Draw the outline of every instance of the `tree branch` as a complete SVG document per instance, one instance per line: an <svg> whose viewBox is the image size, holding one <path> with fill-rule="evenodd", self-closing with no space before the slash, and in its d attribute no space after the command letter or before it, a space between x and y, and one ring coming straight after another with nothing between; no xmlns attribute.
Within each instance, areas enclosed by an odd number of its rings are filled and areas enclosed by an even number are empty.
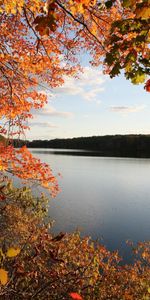
<svg viewBox="0 0 150 300"><path fill-rule="evenodd" d="M71 16L73 20L83 26L88 32L92 37L94 37L95 40L100 44L104 51L105 49L103 45L99 39L91 32L87 25L88 24L86 24L82 21L77 18L67 9L58 1L56 0L56 2L58 5L60 7L69 15Z"/></svg>
<svg viewBox="0 0 150 300"><path fill-rule="evenodd" d="M38 35L32 25L31 25L27 16L26 10L27 9L23 8L25 18L27 23L29 27L33 32L39 42L39 45L41 42L41 46L42 45L45 52L47 56L51 63L51 59L47 51L43 42Z"/></svg>

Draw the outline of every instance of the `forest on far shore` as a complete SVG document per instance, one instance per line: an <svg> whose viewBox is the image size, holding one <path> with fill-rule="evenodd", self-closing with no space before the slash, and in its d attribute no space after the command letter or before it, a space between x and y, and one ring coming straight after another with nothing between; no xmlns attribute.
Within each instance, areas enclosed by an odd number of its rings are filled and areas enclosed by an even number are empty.
<svg viewBox="0 0 150 300"><path fill-rule="evenodd" d="M96 152L96 155L101 156L106 156L129 157L150 158L150 135L108 135L104 136L81 137L73 138L60 139L44 140L36 140L30 141L14 140L14 146L19 147L25 144L28 148L45 148L70 149L87 150Z"/></svg>

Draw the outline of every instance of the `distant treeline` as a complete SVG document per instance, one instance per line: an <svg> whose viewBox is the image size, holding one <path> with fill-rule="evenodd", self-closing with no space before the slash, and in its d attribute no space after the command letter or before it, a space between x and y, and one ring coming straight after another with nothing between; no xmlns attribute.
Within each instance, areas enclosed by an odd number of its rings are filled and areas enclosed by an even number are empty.
<svg viewBox="0 0 150 300"><path fill-rule="evenodd" d="M147 158L150 157L150 135L108 135L106 136L98 136L86 137L72 138L62 139L44 140L40 140L26 141L26 142L19 140L14 140L15 147L19 147L25 144L30 148L47 148L70 149L79 149L83 150L96 151L98 155L102 156L133 157L143 157Z"/></svg>

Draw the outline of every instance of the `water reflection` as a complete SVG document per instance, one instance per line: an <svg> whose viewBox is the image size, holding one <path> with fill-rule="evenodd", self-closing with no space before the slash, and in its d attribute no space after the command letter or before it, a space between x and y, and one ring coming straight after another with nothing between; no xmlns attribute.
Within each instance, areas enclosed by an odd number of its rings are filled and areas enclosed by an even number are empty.
<svg viewBox="0 0 150 300"><path fill-rule="evenodd" d="M46 154L44 155L50 154L61 155L65 155L70 156L68 155L75 156L102 156L103 154L102 152L98 151L82 150L65 149L49 149L51 150L47 149L43 149L45 150L32 150L32 153L37 154L43 154L41 155Z"/></svg>
<svg viewBox="0 0 150 300"><path fill-rule="evenodd" d="M150 190L149 186L150 176L150 159L106 158L102 157L79 155L79 151L74 152L74 155L67 154L66 151L55 151L47 149L32 150L36 156L50 165L55 173L60 172L63 176L59 181L62 191L55 200L51 200L50 204L49 213L52 219L55 219L54 232L67 231L71 232L78 227L83 235L89 235L94 239L99 239L111 250L120 249L120 253L129 261L130 253L126 246L125 241L130 239L134 242L148 240L150 236L149 234L150 224Z"/></svg>

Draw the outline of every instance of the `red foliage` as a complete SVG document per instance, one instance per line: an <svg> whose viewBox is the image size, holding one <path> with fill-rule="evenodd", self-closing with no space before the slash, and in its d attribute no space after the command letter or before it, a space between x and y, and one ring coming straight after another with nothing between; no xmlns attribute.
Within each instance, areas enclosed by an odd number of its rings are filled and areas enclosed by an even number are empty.
<svg viewBox="0 0 150 300"><path fill-rule="evenodd" d="M70 294L71 298L75 300L83 300L83 298L77 293L73 292L71 293Z"/></svg>
<svg viewBox="0 0 150 300"><path fill-rule="evenodd" d="M148 80L147 81L145 85L145 87L144 87L147 92L150 92L150 79Z"/></svg>

